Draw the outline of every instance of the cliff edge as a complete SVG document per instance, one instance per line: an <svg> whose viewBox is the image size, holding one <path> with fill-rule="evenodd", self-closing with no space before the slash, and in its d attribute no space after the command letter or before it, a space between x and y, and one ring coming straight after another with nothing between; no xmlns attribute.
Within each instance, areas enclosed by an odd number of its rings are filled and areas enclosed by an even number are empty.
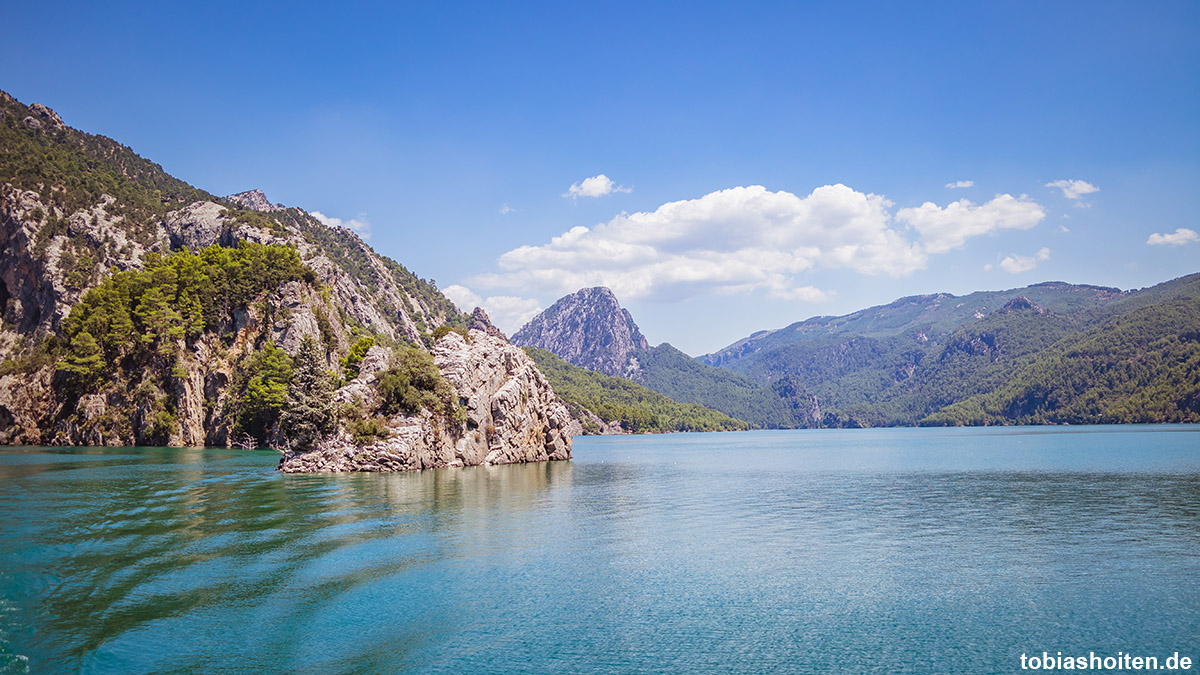
<svg viewBox="0 0 1200 675"><path fill-rule="evenodd" d="M453 389L460 413L443 418L426 409L414 414L387 414L379 385L391 357L386 349L374 346L363 361L359 376L336 392L334 401L343 406L350 405L369 416L381 412L375 439L355 439L352 423L340 423L337 432L307 452L286 450L279 470L290 473L369 471L401 471L454 466L491 465L571 459L570 414L531 359L522 350L483 330L473 329L465 337L456 331L445 334L433 347L431 356L440 374Z"/></svg>

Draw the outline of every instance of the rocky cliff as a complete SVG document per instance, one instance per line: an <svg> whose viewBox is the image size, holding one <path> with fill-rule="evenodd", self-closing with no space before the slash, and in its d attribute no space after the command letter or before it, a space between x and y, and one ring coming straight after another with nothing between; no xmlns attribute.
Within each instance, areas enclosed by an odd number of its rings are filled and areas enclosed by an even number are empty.
<svg viewBox="0 0 1200 675"><path fill-rule="evenodd" d="M569 412L525 352L483 330L471 330L465 338L457 332L446 333L433 348L433 359L441 375L451 384L464 414L457 420L440 420L428 410L415 415L386 416L375 440L357 443L346 424L309 452L287 451L279 467L284 472L354 471L399 471L437 467L505 464L570 459L572 443ZM388 351L375 346L364 360L359 376L335 394L338 404L364 406L370 415L382 408L379 389L380 374L387 371Z"/></svg>
<svg viewBox="0 0 1200 675"><path fill-rule="evenodd" d="M259 212L269 212L285 210L285 207L281 204L274 204L269 201L263 191L258 189L254 189L226 196L225 200L243 208Z"/></svg>
<svg viewBox="0 0 1200 675"><path fill-rule="evenodd" d="M512 337L513 344L524 347L534 347L552 352L569 363L613 376L628 377L638 366L633 353L650 347L629 312L621 307L612 291L604 286L582 289L557 301L549 308L536 316Z"/></svg>
<svg viewBox="0 0 1200 675"><path fill-rule="evenodd" d="M72 129L45 105L26 106L0 91L0 443L85 445L173 445L288 444L279 427L294 358L305 339L320 344L322 367L335 381L356 380L361 352L371 343L386 349L431 350L439 325L466 333L468 321L434 285L368 247L352 230L326 227L303 210L273 204L257 189L221 199L180 181L118 142ZM513 361L510 374L522 405L509 407L507 395L494 391L464 396L487 409L498 435L485 433L482 454L470 433L448 427L412 452L407 468L456 463L495 463L569 456L570 440L562 436L552 393L538 389L538 378ZM452 360L465 392L488 389L464 377L477 366L490 373L499 354L515 350L500 338L480 339ZM421 415L393 415L397 431Z"/></svg>

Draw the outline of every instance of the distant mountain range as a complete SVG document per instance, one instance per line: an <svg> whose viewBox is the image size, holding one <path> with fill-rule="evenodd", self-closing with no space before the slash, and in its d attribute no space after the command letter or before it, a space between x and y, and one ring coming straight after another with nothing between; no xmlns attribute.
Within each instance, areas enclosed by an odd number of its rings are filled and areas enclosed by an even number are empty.
<svg viewBox="0 0 1200 675"><path fill-rule="evenodd" d="M693 359L670 346L613 351L611 335L636 325L606 289L585 289L554 304L559 318L553 330L541 316L530 322L538 331L520 331L526 345L555 351L555 345L570 344L574 350L559 355L578 366L598 360L614 363L625 377L681 402L699 403L759 427L836 427L961 424L1172 422L1200 422L1200 277L1199 273L1137 291L1057 282L958 296L943 294L908 297L840 317L815 317L778 329L757 332L716 352ZM587 314L587 322L560 319L564 316ZM603 305L588 306L592 297L604 297Z"/></svg>

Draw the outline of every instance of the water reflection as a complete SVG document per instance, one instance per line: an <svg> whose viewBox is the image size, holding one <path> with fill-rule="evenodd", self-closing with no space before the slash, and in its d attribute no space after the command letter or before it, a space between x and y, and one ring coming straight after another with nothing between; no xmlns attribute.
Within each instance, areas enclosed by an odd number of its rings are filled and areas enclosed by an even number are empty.
<svg viewBox="0 0 1200 675"><path fill-rule="evenodd" d="M1191 468L1197 447L1186 434L997 435L820 434L706 435L581 441L574 461L377 475L279 475L274 454L192 449L20 450L0 455L0 673L28 655L35 672L455 672L868 671L1012 671L1008 655L1035 648L1173 651L1200 634L1200 475ZM920 659L940 654L941 668Z"/></svg>

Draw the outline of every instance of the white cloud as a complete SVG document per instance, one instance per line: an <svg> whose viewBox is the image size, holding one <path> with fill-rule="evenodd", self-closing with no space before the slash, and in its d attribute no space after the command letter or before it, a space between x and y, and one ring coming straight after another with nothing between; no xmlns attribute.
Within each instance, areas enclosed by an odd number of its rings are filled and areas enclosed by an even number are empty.
<svg viewBox="0 0 1200 675"><path fill-rule="evenodd" d="M600 174L575 183L569 187L568 192L563 194L564 198L576 199L580 197L589 197L596 198L616 192L630 193L632 188L618 186L604 174Z"/></svg>
<svg viewBox="0 0 1200 675"><path fill-rule="evenodd" d="M543 309L539 301L535 299L512 296L490 296L483 301L483 307L487 312L491 321L507 335L511 336Z"/></svg>
<svg viewBox="0 0 1200 675"><path fill-rule="evenodd" d="M501 215L505 215L512 212L516 212L517 209L510 207L507 203L503 203L498 211Z"/></svg>
<svg viewBox="0 0 1200 675"><path fill-rule="evenodd" d="M1031 270L1035 268L1039 262L1049 260L1050 256L1050 249L1043 247L1033 256L1022 256L1014 254L1006 257L999 263L1000 268L1011 274L1017 274Z"/></svg>
<svg viewBox="0 0 1200 675"><path fill-rule="evenodd" d="M348 220L327 216L318 211L312 211L309 215L328 227L344 227L355 232L364 240L370 239L371 233L370 225L364 214L359 214L356 218Z"/></svg>
<svg viewBox="0 0 1200 675"><path fill-rule="evenodd" d="M465 286L456 284L442 289L442 293L448 298L463 312L472 312L475 307L482 307L488 314L493 324L510 336L518 330L534 316L543 309L539 301L535 299L512 296L492 296L483 298Z"/></svg>
<svg viewBox="0 0 1200 675"><path fill-rule="evenodd" d="M1067 226L1060 224L1058 227L1061 233L1070 233L1071 231Z"/></svg>
<svg viewBox="0 0 1200 675"><path fill-rule="evenodd" d="M1200 235L1195 231L1188 228L1177 228L1174 233L1163 234L1157 233L1152 233L1145 242L1150 245L1184 245L1193 242L1200 241Z"/></svg>
<svg viewBox="0 0 1200 675"><path fill-rule="evenodd" d="M620 215L592 227L576 226L543 244L520 246L499 257L499 271L470 278L470 286L525 295L562 295L586 286L607 285L623 300L681 300L709 294L722 295L761 292L775 298L815 302L828 298L831 292L814 286L807 276L821 270L847 270L861 274L903 277L928 266L930 256L964 245L968 238L1004 229L1030 229L1045 217L1045 209L1025 196L1000 195L980 206L963 199L943 207L930 203L892 213L893 203L880 195L862 193L842 184L819 187L806 196L754 186L738 187L713 192L696 199L669 202L652 211Z"/></svg>
<svg viewBox="0 0 1200 675"><path fill-rule="evenodd" d="M1099 187L1082 180L1064 180L1053 181L1044 185L1047 187L1059 188L1062 192L1064 197L1074 200L1080 200L1085 195L1100 191Z"/></svg>
<svg viewBox="0 0 1200 675"><path fill-rule="evenodd" d="M972 180L961 180L953 182L945 184L945 188L953 189L957 189L968 188L973 187L974 183Z"/></svg>
<svg viewBox="0 0 1200 675"><path fill-rule="evenodd" d="M449 299L463 312L471 312L476 307L481 306L482 300L478 295L465 286L455 284L439 290Z"/></svg>
<svg viewBox="0 0 1200 675"><path fill-rule="evenodd" d="M501 272L474 277L473 285L535 293L567 293L586 286L607 285L623 299L684 299L706 294L730 294L761 291L778 298L818 301L829 294L803 281L804 273L822 269L846 269L869 275L905 276L927 265L929 255L961 245L968 237L1006 227L1031 227L1045 215L1041 207L1025 198L1002 195L978 208L965 200L941 209L932 204L899 212L927 238L925 243L911 241L892 225L891 204L884 196L860 193L842 184L818 188L804 198L785 191L772 192L761 186L737 187L711 193L700 198L666 203L652 212L622 214L592 228L577 226L539 246L523 246L503 254L499 261Z"/></svg>
<svg viewBox="0 0 1200 675"><path fill-rule="evenodd" d="M1024 195L1017 197L1001 193L985 204L977 205L966 199L953 202L942 208L931 202L927 202L918 207L901 209L896 213L897 220L906 222L919 232L924 242L926 253L941 253L963 245L968 238L1003 229L1028 229L1039 223L1045 216L1044 208Z"/></svg>

